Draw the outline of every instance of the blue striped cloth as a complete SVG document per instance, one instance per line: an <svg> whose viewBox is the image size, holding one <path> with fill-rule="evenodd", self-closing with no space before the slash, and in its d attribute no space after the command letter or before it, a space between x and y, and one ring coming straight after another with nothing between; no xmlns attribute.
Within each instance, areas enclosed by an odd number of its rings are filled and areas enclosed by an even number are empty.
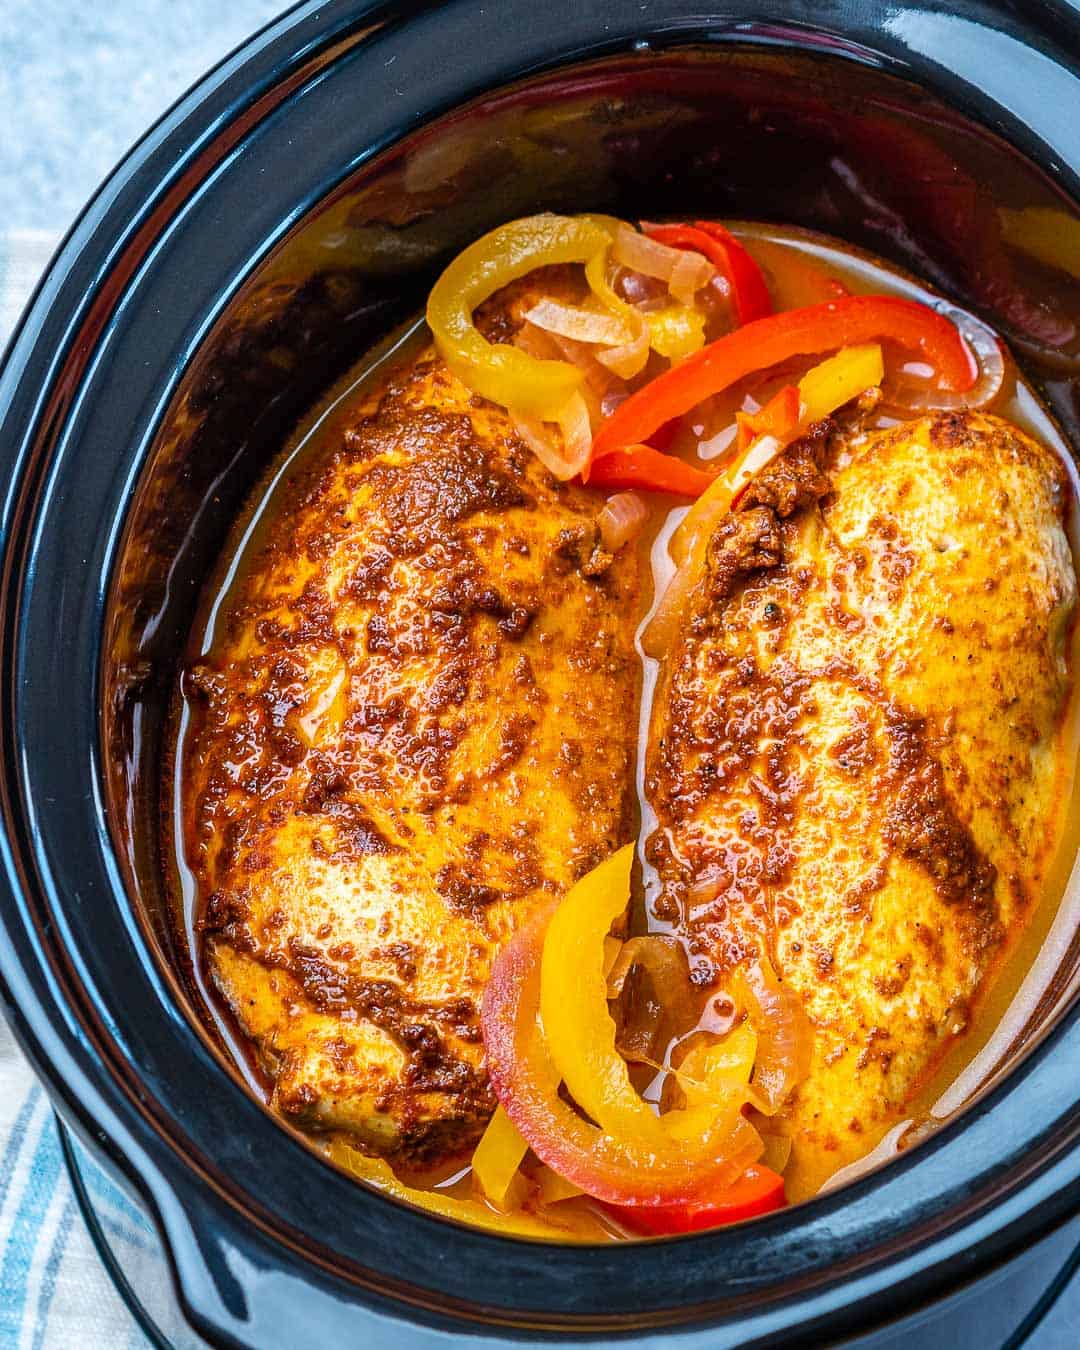
<svg viewBox="0 0 1080 1350"><path fill-rule="evenodd" d="M58 1129L47 1095L34 1078L4 1024L0 1023L0 1248L0 1350L98 1350L136 1350L147 1345L147 1339L113 1285L84 1222L65 1168ZM80 1172L102 1233L123 1273L159 1326L173 1320L167 1266L150 1222L86 1155L80 1151ZM184 1332L178 1325L168 1337L175 1344L185 1344Z"/></svg>
<svg viewBox="0 0 1080 1350"><path fill-rule="evenodd" d="M0 1023L0 1350L140 1350L149 1343L107 1273L83 1218L65 1167L58 1128L49 1101L17 1047L4 1021ZM173 1345L185 1347L202 1344L183 1327L173 1305L166 1262L150 1222L85 1153L79 1150L80 1172L103 1239L138 1298ZM0 230L0 348L5 344L26 301L59 240L53 232Z"/></svg>

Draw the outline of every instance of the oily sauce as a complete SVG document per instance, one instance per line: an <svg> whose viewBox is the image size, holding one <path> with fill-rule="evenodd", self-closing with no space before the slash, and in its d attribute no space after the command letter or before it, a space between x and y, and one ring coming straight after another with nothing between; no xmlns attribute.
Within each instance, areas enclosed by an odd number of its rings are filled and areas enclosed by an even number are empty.
<svg viewBox="0 0 1080 1350"><path fill-rule="evenodd" d="M1080 792L1071 775L1064 788L1069 800L1065 826L1043 900L1001 969L966 1035L956 1040L905 1112L866 1140L867 1157L844 1173L856 1171L893 1153L959 1108L993 1074L1016 1041L1030 1033L1029 1020L1080 920L1080 903L1070 894L1063 906L1071 865L1080 844ZM187 653L188 663L215 656L218 618L261 550L291 483L340 438L357 404L394 366L408 362L426 340L426 326L420 320L394 333L341 380L298 429L235 529L215 576L206 589ZM934 305L938 298L914 279L844 244L793 228L737 222L732 227L767 273L777 310L815 303L843 292L896 294ZM637 540L645 575L653 577L635 640L641 667L636 775L640 887L633 906L631 932L671 932L673 925L656 912L660 880L645 854L645 842L658 825L645 786L645 754L661 663L646 653L641 637L674 569L666 546L689 507L661 494L645 494L649 511L647 526ZM209 1017L252 1089L266 1100L268 1086L251 1060L244 1038L208 983L201 957L196 920L202 898L187 859L190 842L183 838L184 767L192 713L182 697L178 699L172 781L166 788L168 855L172 864L177 919ZM1009 358L1001 391L990 409L1058 452L1074 486L1069 533L1077 557L1076 472L1069 451L1049 414ZM755 389L753 400L738 390L717 397L689 422L671 451L705 467L727 447L736 409L757 407L792 373ZM572 1240L603 1240L620 1234L583 1200L559 1204L560 1225L550 1236ZM468 1169L456 1165L440 1174L408 1179L411 1184L465 1200L471 1193ZM710 999L704 997L694 1016L668 1046L663 1061L698 1028L720 1029ZM1074 693L1059 731L1071 767L1080 738L1080 719ZM824 1177L797 1177L788 1172L789 1195L800 1199L818 1189ZM322 1150L347 1166L354 1155L343 1140L323 1138ZM901 419L885 400L869 425L888 426ZM662 1077L651 1073L637 1083L650 1097L659 1093Z"/></svg>

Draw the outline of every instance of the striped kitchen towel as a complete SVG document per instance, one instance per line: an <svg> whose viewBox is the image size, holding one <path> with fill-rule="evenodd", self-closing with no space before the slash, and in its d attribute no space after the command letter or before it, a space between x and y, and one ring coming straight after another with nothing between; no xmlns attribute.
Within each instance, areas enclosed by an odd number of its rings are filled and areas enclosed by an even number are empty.
<svg viewBox="0 0 1080 1350"><path fill-rule="evenodd" d="M48 1099L0 1017L0 1350L135 1350L149 1341L113 1284L85 1224L65 1164L58 1127ZM74 1145L88 1203L96 1216L99 1241L105 1244L134 1295L171 1345L186 1347L203 1344L182 1326L172 1298L166 1261L151 1223L78 1145ZM52 232L0 229L0 349L4 346L59 238Z"/></svg>

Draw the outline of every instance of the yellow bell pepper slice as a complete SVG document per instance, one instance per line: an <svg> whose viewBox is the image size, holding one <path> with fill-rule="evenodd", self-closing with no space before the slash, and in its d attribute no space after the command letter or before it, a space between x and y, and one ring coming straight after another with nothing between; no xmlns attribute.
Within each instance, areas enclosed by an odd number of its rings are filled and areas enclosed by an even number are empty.
<svg viewBox="0 0 1080 1350"><path fill-rule="evenodd" d="M798 383L800 414L798 422L783 439L763 434L723 466L707 489L699 496L670 539L669 552L678 569L642 638L647 654L659 657L668 651L681 624L688 600L704 573L708 543L718 525L754 477L793 440L804 434L807 428L867 390L880 385L884 374L881 345L871 343L846 348L812 368Z"/></svg>
<svg viewBox="0 0 1080 1350"><path fill-rule="evenodd" d="M525 1212L500 1213L481 1201L463 1198L438 1191L411 1186L399 1179L385 1159L364 1156L348 1145L338 1145L329 1150L332 1160L352 1175L394 1198L446 1218L515 1235L551 1239L552 1228L549 1222Z"/></svg>
<svg viewBox="0 0 1080 1350"><path fill-rule="evenodd" d="M603 256L611 243L610 233L594 219L541 214L514 221L490 231L459 254L442 273L429 295L426 317L437 348L450 369L474 392L522 416L553 420L582 384L583 374L570 362L538 359L510 345L488 343L473 322L473 311L495 292L537 268L554 264L587 263L598 255Z"/></svg>
<svg viewBox="0 0 1080 1350"><path fill-rule="evenodd" d="M616 1048L616 1027L608 1009L603 940L628 903L634 846L628 844L607 859L574 886L554 914L545 937L541 966L540 1017L551 1058L573 1099L605 1132L618 1139L643 1138L662 1146L662 1128L657 1117L634 1089L629 1077L627 1064Z"/></svg>
<svg viewBox="0 0 1080 1350"><path fill-rule="evenodd" d="M884 375L882 352L880 344L870 343L845 348L812 368L798 383L801 406L801 424L803 428L822 419L866 390L880 385Z"/></svg>
<svg viewBox="0 0 1080 1350"><path fill-rule="evenodd" d="M647 314L651 348L676 364L704 346L705 338L705 318L702 312L690 306L675 305Z"/></svg>
<svg viewBox="0 0 1080 1350"><path fill-rule="evenodd" d="M520 1184L515 1188L515 1182L520 1182L519 1168L529 1146L510 1120L502 1106L498 1106L473 1154L472 1165L473 1175L487 1199L501 1210L515 1207L520 1200Z"/></svg>

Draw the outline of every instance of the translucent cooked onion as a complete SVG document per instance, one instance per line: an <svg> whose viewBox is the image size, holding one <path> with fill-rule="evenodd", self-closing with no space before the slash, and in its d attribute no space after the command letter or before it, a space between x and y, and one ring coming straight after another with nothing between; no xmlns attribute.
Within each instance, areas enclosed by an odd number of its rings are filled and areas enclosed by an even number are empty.
<svg viewBox="0 0 1080 1350"><path fill-rule="evenodd" d="M701 574L686 564L675 572L663 594L641 638L642 648L647 655L657 660L663 659L669 652L681 627L691 594Z"/></svg>
<svg viewBox="0 0 1080 1350"><path fill-rule="evenodd" d="M592 434L588 408L582 394L574 394L561 412L557 420L558 436L543 421L514 414L512 418L516 430L528 447L559 481L569 480L579 474L587 462L591 452Z"/></svg>
<svg viewBox="0 0 1080 1350"><path fill-rule="evenodd" d="M716 269L707 259L691 250L676 249L660 243L622 223L616 233L612 256L616 262L634 271L666 282L673 295L683 303L692 303L695 292L712 278Z"/></svg>
<svg viewBox="0 0 1080 1350"><path fill-rule="evenodd" d="M617 1048L626 1060L656 1066L656 1061L663 1059L668 1044L696 1021L698 998L691 982L685 952L676 939L659 935L633 937L624 943L607 977L609 998L619 1002Z"/></svg>
<svg viewBox="0 0 1080 1350"><path fill-rule="evenodd" d="M647 518L647 509L641 497L633 492L622 492L610 497L596 519L604 550L612 555L638 535Z"/></svg>
<svg viewBox="0 0 1080 1350"><path fill-rule="evenodd" d="M764 1165L779 1173L783 1172L789 1162L792 1149L792 1140L790 1136L773 1134L761 1133L764 1149L763 1155L761 1160Z"/></svg>
<svg viewBox="0 0 1080 1350"><path fill-rule="evenodd" d="M646 654L656 659L666 656L682 626L691 595L705 572L708 541L732 507L726 497L712 498L707 492L694 504L673 535L669 544L669 551L676 568L642 636L642 647Z"/></svg>
<svg viewBox="0 0 1080 1350"><path fill-rule="evenodd" d="M731 494L714 497L708 491L694 504L671 538L669 552L677 567L642 636L643 650L651 657L662 659L668 652L682 626L691 594L705 574L708 542L722 521L733 509L750 481L784 449L787 441L768 435L757 437L732 479Z"/></svg>
<svg viewBox="0 0 1080 1350"><path fill-rule="evenodd" d="M711 280L717 269L701 255L691 250L679 250L680 255L673 268L669 282L669 289L673 297L681 303L688 306L693 304L696 293Z"/></svg>
<svg viewBox="0 0 1080 1350"><path fill-rule="evenodd" d="M530 355L542 360L550 359L555 360L562 359L561 349L553 336L526 322L520 328L513 338L513 345Z"/></svg>
<svg viewBox="0 0 1080 1350"><path fill-rule="evenodd" d="M768 435L763 435L758 437L751 447L735 478L735 486L732 504L733 508L751 481L787 447L791 440Z"/></svg>
<svg viewBox="0 0 1080 1350"><path fill-rule="evenodd" d="M597 404L596 411L599 416L601 399L614 389L624 389L623 385L614 374L598 362L595 348L563 336L553 334L544 336L549 337L557 350L567 359L577 366L583 373L589 390L596 396Z"/></svg>
<svg viewBox="0 0 1080 1350"><path fill-rule="evenodd" d="M767 958L762 958L743 975L744 991L749 994L749 1018L759 1036L753 1078L755 1105L766 1114L774 1114L809 1072L811 1048L811 1029L800 999L794 991L780 984Z"/></svg>
<svg viewBox="0 0 1080 1350"><path fill-rule="evenodd" d="M543 330L581 343L614 346L624 345L633 339L626 325L614 315L601 313L549 299L541 299L524 315L528 322Z"/></svg>
<svg viewBox="0 0 1080 1350"><path fill-rule="evenodd" d="M642 371L649 357L651 336L649 328L643 316L639 316L640 320L637 333L627 342L621 345L602 350L597 353L597 359L616 375L625 380L632 379Z"/></svg>
<svg viewBox="0 0 1080 1350"><path fill-rule="evenodd" d="M589 460L592 444L592 429L588 408L584 399L580 394L574 394L565 406L557 420L563 437L564 453L573 467L574 474L580 473Z"/></svg>
<svg viewBox="0 0 1080 1350"><path fill-rule="evenodd" d="M975 385L965 393L954 393L937 388L933 369L918 362L907 362L897 375L889 380L884 392L884 404L889 408L917 414L933 410L972 409L983 408L994 402L1001 392L1005 380L1006 364L1004 349L998 337L974 316L955 307L941 307L940 311L956 325L975 356L980 371Z"/></svg>

